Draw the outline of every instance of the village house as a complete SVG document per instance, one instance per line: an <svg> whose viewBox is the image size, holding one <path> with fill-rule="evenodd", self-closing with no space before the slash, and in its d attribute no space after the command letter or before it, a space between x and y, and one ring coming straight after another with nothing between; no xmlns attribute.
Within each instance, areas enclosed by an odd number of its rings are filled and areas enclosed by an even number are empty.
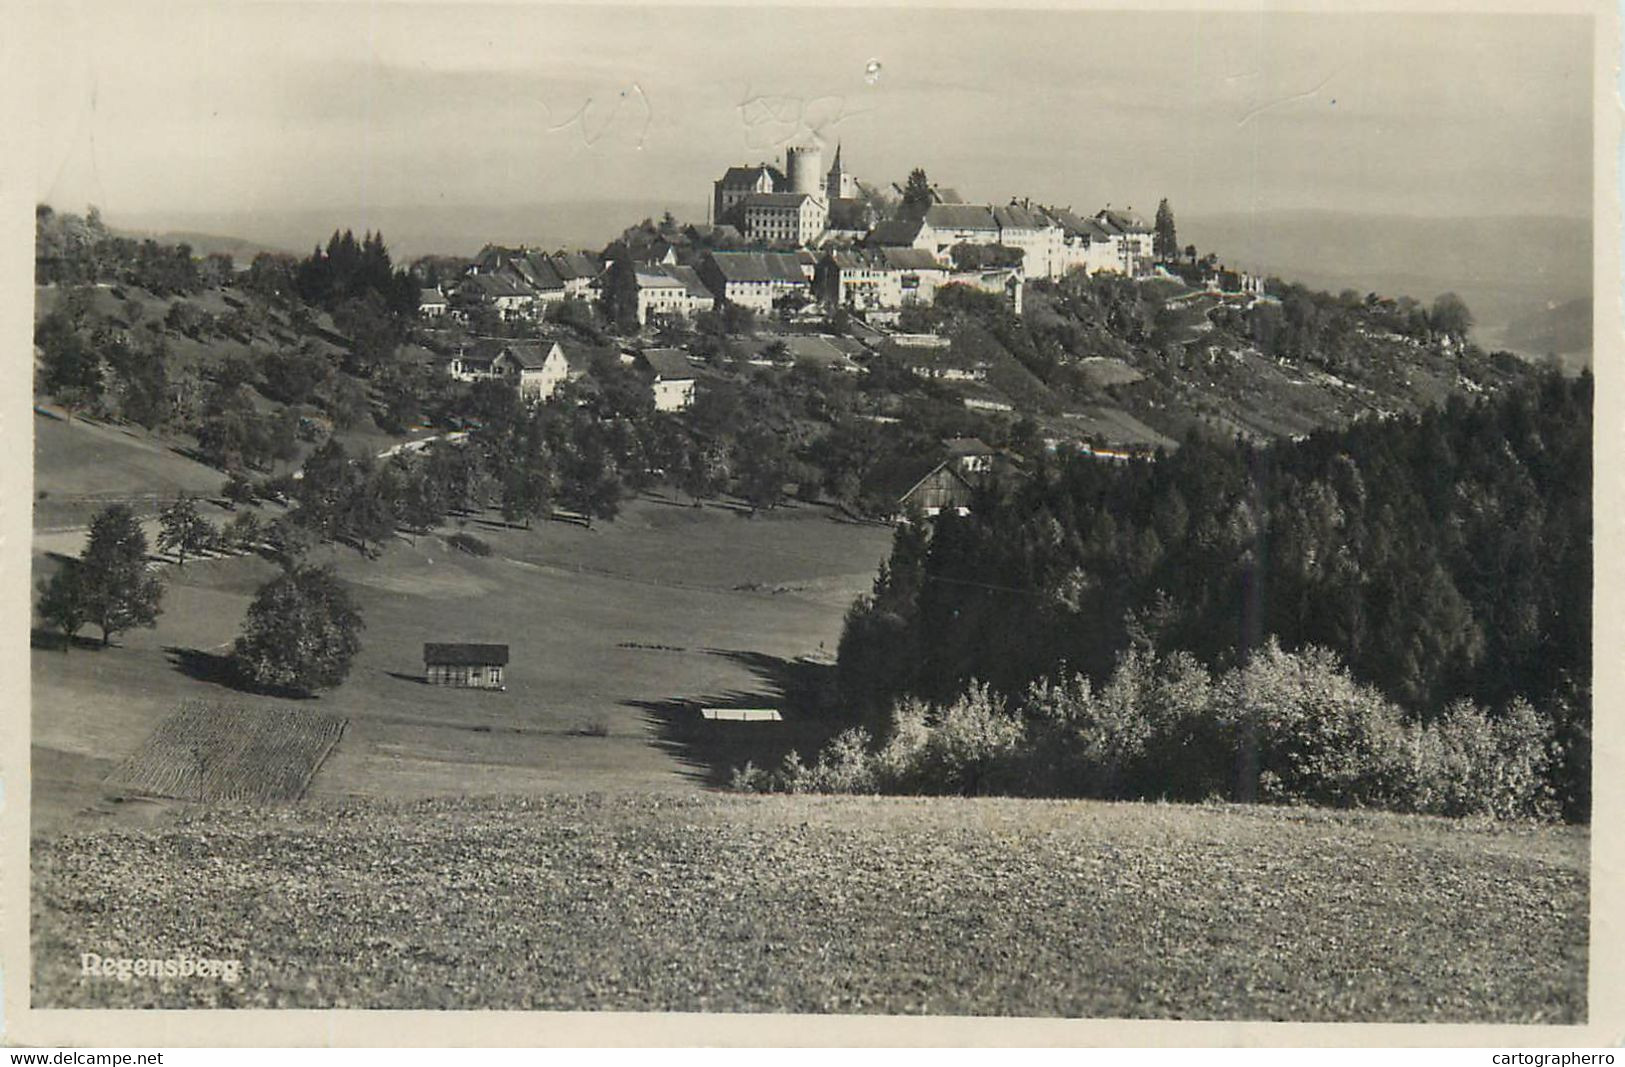
<svg viewBox="0 0 1625 1067"><path fill-rule="evenodd" d="M1112 243L1119 272L1132 277L1142 277L1149 273L1154 255L1153 229L1129 210L1116 210L1108 207L1095 214L1094 219L1104 230Z"/></svg>
<svg viewBox="0 0 1625 1067"><path fill-rule="evenodd" d="M447 373L455 380L465 382L488 380L498 376L493 367L494 360L501 350L501 341L481 340L460 347L447 364Z"/></svg>
<svg viewBox="0 0 1625 1067"><path fill-rule="evenodd" d="M463 301L472 305L493 307L506 321L534 316L538 308L537 295L517 279L505 273L475 274L465 279L457 291Z"/></svg>
<svg viewBox="0 0 1625 1067"><path fill-rule="evenodd" d="M505 690L504 670L509 660L509 647L505 644L425 643L423 653L425 668L425 679L430 685Z"/></svg>
<svg viewBox="0 0 1625 1067"><path fill-rule="evenodd" d="M871 229L864 242L871 247L894 247L913 248L935 254L937 243L935 233L925 219L890 219L879 222Z"/></svg>
<svg viewBox="0 0 1625 1067"><path fill-rule="evenodd" d="M656 411L677 411L687 409L693 402L697 375L685 352L674 348L650 348L639 352L638 363L652 375L651 384Z"/></svg>
<svg viewBox="0 0 1625 1067"><path fill-rule="evenodd" d="M1023 273L1028 277L1054 277L1061 273L1062 229L1039 210L1034 210L1028 202L1012 202L1007 205L993 207L992 211L998 230L998 244L1009 248L1020 249L1023 253L1022 263Z"/></svg>
<svg viewBox="0 0 1625 1067"><path fill-rule="evenodd" d="M549 256L549 263L561 280L566 298L590 299L592 295L592 284L602 271L602 267L595 257L579 252L561 252Z"/></svg>
<svg viewBox="0 0 1625 1067"><path fill-rule="evenodd" d="M512 383L522 401L537 403L551 399L561 384L572 376L572 370L563 348L558 342L543 342L535 343L507 343L492 361L492 374Z"/></svg>
<svg viewBox="0 0 1625 1067"><path fill-rule="evenodd" d="M801 259L793 252L718 252L710 252L698 268L700 279L720 301L732 303L765 314L773 310L774 302L791 293L809 293L810 287Z"/></svg>
<svg viewBox="0 0 1625 1067"><path fill-rule="evenodd" d="M815 277L815 289L820 299L830 306L859 310L895 309L914 304L929 304L934 298L936 289L948 276L948 270L925 250L909 247L834 249L827 251L820 261L820 274Z"/></svg>
<svg viewBox="0 0 1625 1067"><path fill-rule="evenodd" d="M422 317L431 319L442 317L447 313L449 306L446 296L437 288L425 288L420 290L419 305L419 313Z"/></svg>
<svg viewBox="0 0 1625 1067"><path fill-rule="evenodd" d="M935 247L931 249L941 261L946 259L956 244L999 244L999 226L991 208L981 205L947 204L935 204L926 209L925 222L930 227Z"/></svg>
<svg viewBox="0 0 1625 1067"><path fill-rule="evenodd" d="M635 281L637 289L637 317L640 325L647 324L653 318L680 317L685 318L714 307L717 299L701 280L694 268L681 266L650 266L636 268Z"/></svg>
<svg viewBox="0 0 1625 1067"><path fill-rule="evenodd" d="M893 457L877 463L864 479L860 493L867 507L881 517L893 522L909 522L913 517L934 518L946 512L962 515L968 514L976 489L951 460L938 457L915 458Z"/></svg>
<svg viewBox="0 0 1625 1067"><path fill-rule="evenodd" d="M999 268L993 270L954 272L947 275L937 289L949 285L961 285L1004 298L1013 312L1018 315L1023 312L1025 278L1019 269Z"/></svg>

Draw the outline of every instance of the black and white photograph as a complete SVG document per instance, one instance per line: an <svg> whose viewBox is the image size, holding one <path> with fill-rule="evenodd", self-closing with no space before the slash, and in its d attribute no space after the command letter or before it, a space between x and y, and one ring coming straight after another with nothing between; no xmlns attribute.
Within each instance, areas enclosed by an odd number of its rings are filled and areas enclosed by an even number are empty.
<svg viewBox="0 0 1625 1067"><path fill-rule="evenodd" d="M1593 369L1615 359L1619 282L1598 204L1612 212L1612 7L1357 9L471 3L88 1L36 9L20 106L30 148L11 257L22 265L8 418L15 588L17 774L5 782L27 955L5 968L7 1003L57 1009L363 1009L587 1013L608 1034L621 1013L1258 1023L1462 1024L1583 1029L1598 1019L1592 878L1593 770ZM216 1010L213 1043L240 1041Z"/></svg>

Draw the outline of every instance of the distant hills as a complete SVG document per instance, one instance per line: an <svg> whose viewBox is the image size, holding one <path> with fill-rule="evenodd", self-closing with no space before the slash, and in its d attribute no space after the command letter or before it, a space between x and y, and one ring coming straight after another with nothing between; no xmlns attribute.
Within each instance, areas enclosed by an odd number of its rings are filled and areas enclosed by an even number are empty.
<svg viewBox="0 0 1625 1067"><path fill-rule="evenodd" d="M126 229L165 230L191 234L234 234L249 246L291 251L303 256L337 229L382 231L396 261L433 253L471 256L487 243L522 244L546 248L603 248L626 228L647 217L658 219L668 209L684 221L705 221L706 209L704 201L602 201L483 205L428 205L403 207L343 206L314 210L117 216L109 212L109 223Z"/></svg>
<svg viewBox="0 0 1625 1067"><path fill-rule="evenodd" d="M1549 351L1548 334L1532 322L1589 296L1592 290L1592 229L1587 218L1526 216L1481 218L1413 217L1314 211L1273 211L1267 213L1177 217L1179 240L1219 254L1227 262L1333 292L1346 288L1414 297L1427 303L1444 291L1453 291L1466 300L1476 319L1475 339L1482 345L1539 357ZM1569 311L1566 326L1555 335L1565 345L1555 351L1588 361L1591 347L1589 318ZM1510 328L1523 324L1515 337Z"/></svg>

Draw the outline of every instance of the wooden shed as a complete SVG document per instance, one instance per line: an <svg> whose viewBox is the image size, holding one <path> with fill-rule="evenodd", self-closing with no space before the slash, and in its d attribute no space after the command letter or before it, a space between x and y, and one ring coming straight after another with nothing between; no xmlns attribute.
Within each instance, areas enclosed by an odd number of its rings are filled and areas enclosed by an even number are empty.
<svg viewBox="0 0 1625 1067"><path fill-rule="evenodd" d="M425 678L429 684L490 689L505 689L503 678L505 667L509 660L509 648L506 644L426 643L424 647Z"/></svg>

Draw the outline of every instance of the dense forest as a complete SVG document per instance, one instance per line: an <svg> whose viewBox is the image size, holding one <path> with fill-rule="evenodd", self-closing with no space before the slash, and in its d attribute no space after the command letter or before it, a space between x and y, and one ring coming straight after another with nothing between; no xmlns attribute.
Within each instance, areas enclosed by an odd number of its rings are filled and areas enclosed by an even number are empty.
<svg viewBox="0 0 1625 1067"><path fill-rule="evenodd" d="M902 697L946 706L980 683L1013 704L1035 684L1061 684L1075 675L1099 684L1110 679L1126 649L1158 655L1184 651L1219 672L1242 666L1273 640L1288 649L1325 648L1416 723L1434 723L1459 699L1496 709L1526 700L1548 725L1554 754L1550 780L1569 818L1584 818L1589 805L1592 379L1546 373L1477 403L1458 398L1415 417L1364 420L1297 441L1260 446L1193 435L1172 454L1120 466L1086 458L1060 459L959 516L902 528L870 595L852 607L840 646L840 680L849 699L883 707ZM1182 764L1171 760L1161 773L1176 776Z"/></svg>

